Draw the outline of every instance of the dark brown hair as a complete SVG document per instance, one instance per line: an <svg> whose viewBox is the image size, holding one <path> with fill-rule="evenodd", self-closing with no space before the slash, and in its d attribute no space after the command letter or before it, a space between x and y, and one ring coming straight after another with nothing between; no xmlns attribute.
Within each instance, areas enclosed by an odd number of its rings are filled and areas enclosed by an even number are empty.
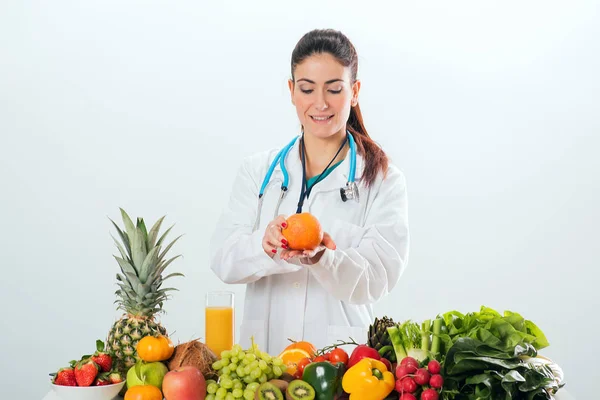
<svg viewBox="0 0 600 400"><path fill-rule="evenodd" d="M356 81L358 68L358 57L355 47L345 35L338 31L330 29L314 30L307 33L301 38L292 52L291 63L292 80L296 66L314 54L327 53L336 58L342 65L351 69L352 84ZM365 159L363 178L366 185L371 186L380 171L385 174L388 167L388 158L381 148L367 133L358 103L351 110L347 123L347 129L353 136L357 146L357 150Z"/></svg>

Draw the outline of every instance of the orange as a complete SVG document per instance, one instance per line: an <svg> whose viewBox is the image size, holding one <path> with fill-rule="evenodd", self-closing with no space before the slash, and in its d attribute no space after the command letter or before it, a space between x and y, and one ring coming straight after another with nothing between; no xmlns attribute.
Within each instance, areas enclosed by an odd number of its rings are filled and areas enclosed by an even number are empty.
<svg viewBox="0 0 600 400"><path fill-rule="evenodd" d="M312 356L307 351L300 349L295 348L293 349L288 349L283 351L279 356L282 360L286 368L286 372L292 375L296 373L298 362L304 358L309 358Z"/></svg>
<svg viewBox="0 0 600 400"><path fill-rule="evenodd" d="M317 350L313 344L309 342L305 341L299 341L297 342L293 342L283 350L296 349L300 349L305 351L310 354L310 357L313 357Z"/></svg>
<svg viewBox="0 0 600 400"><path fill-rule="evenodd" d="M125 394L124 400L163 400L163 396L161 391L157 387L150 385L142 385L138 386L134 386L128 389Z"/></svg>
<svg viewBox="0 0 600 400"><path fill-rule="evenodd" d="M294 214L292 215L286 220L287 226L282 229L282 234L288 242L289 248L295 250L313 250L321 244L323 237L323 232L320 224L316 217L309 213Z"/></svg>

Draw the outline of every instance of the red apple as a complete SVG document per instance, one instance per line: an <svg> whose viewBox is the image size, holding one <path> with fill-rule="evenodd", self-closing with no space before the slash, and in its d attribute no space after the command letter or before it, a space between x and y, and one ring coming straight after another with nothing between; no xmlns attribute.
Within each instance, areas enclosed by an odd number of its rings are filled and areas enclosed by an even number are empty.
<svg viewBox="0 0 600 400"><path fill-rule="evenodd" d="M206 382L200 370L192 366L186 366L168 372L164 377L162 385L162 391L166 400L204 400L206 396Z"/></svg>

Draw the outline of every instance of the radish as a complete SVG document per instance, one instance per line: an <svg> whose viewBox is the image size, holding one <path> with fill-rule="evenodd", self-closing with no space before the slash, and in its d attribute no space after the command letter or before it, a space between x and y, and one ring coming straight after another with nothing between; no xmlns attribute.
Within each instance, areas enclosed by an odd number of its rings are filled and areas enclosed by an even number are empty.
<svg viewBox="0 0 600 400"><path fill-rule="evenodd" d="M428 364L427 368L431 374L439 374L441 369L441 367L440 363L436 360L431 360Z"/></svg>
<svg viewBox="0 0 600 400"><path fill-rule="evenodd" d="M426 368L422 368L418 370L417 370L414 377L414 381L419 385L423 386L428 384L430 380L430 374L427 370Z"/></svg>
<svg viewBox="0 0 600 400"><path fill-rule="evenodd" d="M407 377L401 380L402 387L402 391L404 392L413 393L417 390L417 384L413 378Z"/></svg>
<svg viewBox="0 0 600 400"><path fill-rule="evenodd" d="M397 367L396 372L396 378L400 380L401 379L407 376L407 375L415 373L416 371L409 367L400 365L400 366Z"/></svg>
<svg viewBox="0 0 600 400"><path fill-rule="evenodd" d="M423 391L420 397L421 400L438 400L438 392L433 389L427 389Z"/></svg>
<svg viewBox="0 0 600 400"><path fill-rule="evenodd" d="M400 396L399 400L417 400L417 399L413 394L409 393L405 393Z"/></svg>
<svg viewBox="0 0 600 400"><path fill-rule="evenodd" d="M435 374L431 376L430 381L429 383L432 388L441 389L443 385L443 378L442 376L438 374Z"/></svg>
<svg viewBox="0 0 600 400"><path fill-rule="evenodd" d="M419 363L415 358L408 356L410 357L406 357L401 360L400 365L404 366L413 365L415 368L415 372L419 367Z"/></svg>

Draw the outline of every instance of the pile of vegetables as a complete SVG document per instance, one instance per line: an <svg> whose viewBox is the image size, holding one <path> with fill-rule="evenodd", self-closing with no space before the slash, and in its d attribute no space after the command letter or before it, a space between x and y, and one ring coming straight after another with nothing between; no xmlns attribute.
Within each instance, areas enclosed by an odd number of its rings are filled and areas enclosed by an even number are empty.
<svg viewBox="0 0 600 400"><path fill-rule="evenodd" d="M506 311L502 314L491 308L482 306L479 311L465 314L455 311L450 311L420 323L408 320L397 324L391 318L376 319L369 329L368 345L377 351L377 355L395 364L396 384L395 390L399 399L436 398L427 390L438 387L438 379L443 380L443 389L438 393L441 400L522 399L532 400L551 399L551 395L564 386L562 372L559 367L548 360L538 356L538 351L548 346L548 341L540 328L517 313ZM431 376L426 367L431 360L441 363L442 368L433 385L426 378ZM408 371L405 367L407 358L417 363Z"/></svg>

